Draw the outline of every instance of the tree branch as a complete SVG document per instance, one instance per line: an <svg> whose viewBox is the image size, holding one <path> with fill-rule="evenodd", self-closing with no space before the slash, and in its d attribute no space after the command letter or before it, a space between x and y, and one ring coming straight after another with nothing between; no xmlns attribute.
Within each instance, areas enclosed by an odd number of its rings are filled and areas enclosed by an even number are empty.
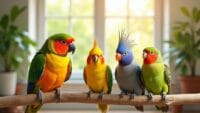
<svg viewBox="0 0 200 113"><path fill-rule="evenodd" d="M92 94L90 98L87 97L87 93L79 92L64 92L64 90L61 94L61 103L89 103L87 104L103 103L117 105L152 105L165 104L170 105L189 104L200 104L200 93L196 94L177 94L167 95L166 97L166 101L164 102L161 101L161 96L159 95L154 95L152 101L148 101L146 96L137 96L132 100L130 102L129 97L130 96L124 96L121 100L117 94L105 95L104 95L102 100L98 100L98 94ZM39 99L38 101L36 94L28 94L30 95L26 95L8 96L0 97L0 108L7 107L23 105L37 104L39 103ZM56 99L56 97L55 92L51 92L47 93L44 93L44 98L43 102L46 103L58 103L58 99Z"/></svg>

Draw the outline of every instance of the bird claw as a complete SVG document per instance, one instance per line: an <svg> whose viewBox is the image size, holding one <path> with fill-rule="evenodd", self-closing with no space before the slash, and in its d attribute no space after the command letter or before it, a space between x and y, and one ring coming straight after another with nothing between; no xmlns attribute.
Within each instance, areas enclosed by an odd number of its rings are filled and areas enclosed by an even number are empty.
<svg viewBox="0 0 200 113"><path fill-rule="evenodd" d="M90 98L92 93L94 92L90 90L89 92L88 90L87 97Z"/></svg>
<svg viewBox="0 0 200 113"><path fill-rule="evenodd" d="M98 97L99 100L102 100L104 94L105 93L101 92Z"/></svg>
<svg viewBox="0 0 200 113"><path fill-rule="evenodd" d="M125 94L125 92L121 91L121 93L119 95L120 99L121 97L122 99Z"/></svg>
<svg viewBox="0 0 200 113"><path fill-rule="evenodd" d="M130 100L134 99L135 95L134 91L133 93L130 94Z"/></svg>
<svg viewBox="0 0 200 113"><path fill-rule="evenodd" d="M44 101L44 97L43 92L39 89L38 93L37 94L37 98L38 98L40 103L42 104Z"/></svg>
<svg viewBox="0 0 200 113"><path fill-rule="evenodd" d="M164 92L162 92L161 96L161 100L164 101L166 101L166 93Z"/></svg>
<svg viewBox="0 0 200 113"><path fill-rule="evenodd" d="M149 92L147 95L148 100L152 100L152 93Z"/></svg>
<svg viewBox="0 0 200 113"><path fill-rule="evenodd" d="M56 90L55 94L58 100L58 102L61 102L61 88L56 88Z"/></svg>

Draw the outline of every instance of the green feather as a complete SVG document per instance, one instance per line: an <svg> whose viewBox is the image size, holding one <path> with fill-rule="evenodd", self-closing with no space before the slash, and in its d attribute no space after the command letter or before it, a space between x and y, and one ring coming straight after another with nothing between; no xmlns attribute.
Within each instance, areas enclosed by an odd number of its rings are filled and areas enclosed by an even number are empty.
<svg viewBox="0 0 200 113"><path fill-rule="evenodd" d="M40 52L38 52L34 57L31 63L31 65L29 71L29 75L28 82L29 84L28 85L30 85L34 86L34 89L31 89L30 86L28 86L28 92L32 92L36 90L37 89L36 87L36 83L40 78L44 69L45 65L45 61L46 61L44 53Z"/></svg>
<svg viewBox="0 0 200 113"><path fill-rule="evenodd" d="M165 63L164 67L165 65L164 69L164 73L165 79L166 84L168 84L168 89L169 87L168 91L169 89L168 93L170 93L171 81L171 73L169 68Z"/></svg>
<svg viewBox="0 0 200 113"><path fill-rule="evenodd" d="M107 80L108 90L108 94L110 94L112 90L113 80L112 76L112 72L109 66L107 64L106 71Z"/></svg>

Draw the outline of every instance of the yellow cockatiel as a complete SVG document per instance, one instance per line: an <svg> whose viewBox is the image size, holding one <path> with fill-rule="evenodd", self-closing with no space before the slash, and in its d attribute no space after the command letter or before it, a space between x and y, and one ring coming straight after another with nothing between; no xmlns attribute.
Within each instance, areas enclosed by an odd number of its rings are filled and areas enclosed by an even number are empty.
<svg viewBox="0 0 200 113"><path fill-rule="evenodd" d="M112 73L110 68L105 62L102 51L98 46L95 40L93 48L90 50L89 55L87 58L87 64L84 69L84 78L85 82L89 88L91 90L88 93L89 98L92 92L93 93L100 93L99 95L99 99L102 99L104 93L109 94L111 93L113 81L112 80ZM99 104L98 106L102 113L106 113L108 110L108 105L106 104Z"/></svg>

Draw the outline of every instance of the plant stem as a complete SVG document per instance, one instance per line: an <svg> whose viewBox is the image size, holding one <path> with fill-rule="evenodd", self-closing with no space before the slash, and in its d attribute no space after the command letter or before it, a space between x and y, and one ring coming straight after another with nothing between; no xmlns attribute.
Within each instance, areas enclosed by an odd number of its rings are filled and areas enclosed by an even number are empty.
<svg viewBox="0 0 200 113"><path fill-rule="evenodd" d="M193 59L190 64L191 72L192 77L195 77L196 73L196 68L195 70L196 66L196 61L197 60Z"/></svg>

